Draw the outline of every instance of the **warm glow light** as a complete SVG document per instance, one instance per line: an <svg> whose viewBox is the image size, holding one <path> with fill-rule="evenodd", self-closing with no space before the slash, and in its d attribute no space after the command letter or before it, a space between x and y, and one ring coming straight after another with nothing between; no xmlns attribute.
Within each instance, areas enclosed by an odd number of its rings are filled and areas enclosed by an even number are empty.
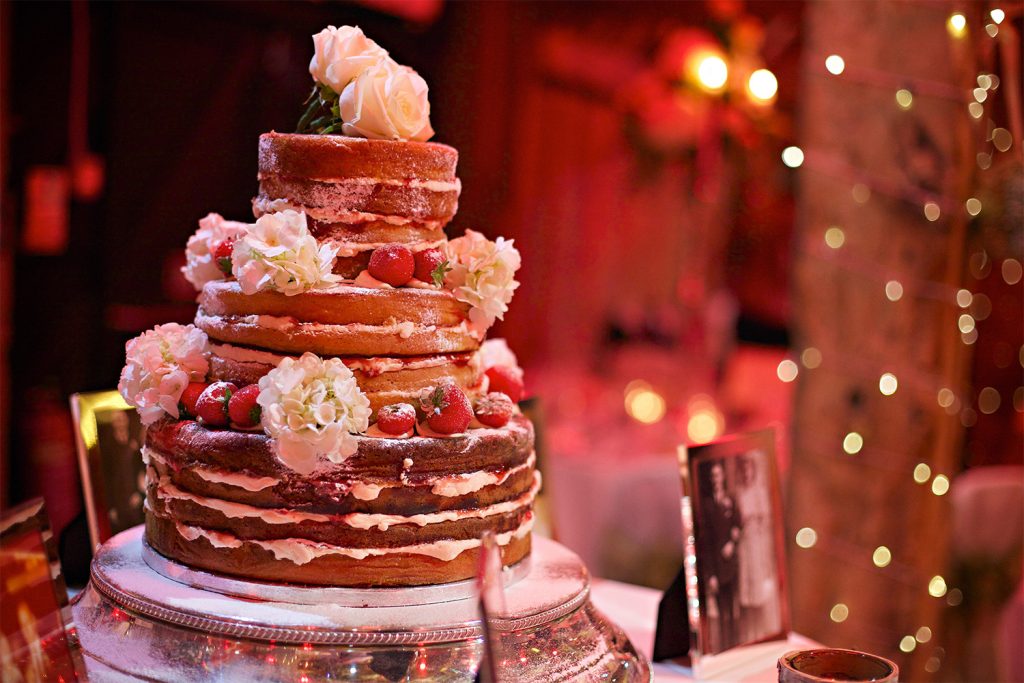
<svg viewBox="0 0 1024 683"><path fill-rule="evenodd" d="M981 212L982 208L981 202L976 198L972 197L967 199L965 203L965 208L968 214L972 216L977 216Z"/></svg>
<svg viewBox="0 0 1024 683"><path fill-rule="evenodd" d="M844 603L836 603L830 611L830 616L831 620L837 623L842 623L849 617L849 609Z"/></svg>
<svg viewBox="0 0 1024 683"><path fill-rule="evenodd" d="M924 667L926 672L931 673L936 673L940 669L941 665L941 660L935 656L931 656L926 662Z"/></svg>
<svg viewBox="0 0 1024 683"><path fill-rule="evenodd" d="M1001 397L998 390L992 387L985 387L979 392L978 403L978 409L984 414L993 414L998 410L1001 403Z"/></svg>
<svg viewBox="0 0 1024 683"><path fill-rule="evenodd" d="M935 202L927 202L923 208L924 214L927 220L933 222L939 219L941 213L940 208Z"/></svg>
<svg viewBox="0 0 1024 683"><path fill-rule="evenodd" d="M953 606L960 605L963 599L963 595L961 589L954 588L949 591L946 597L946 601L948 605Z"/></svg>
<svg viewBox="0 0 1024 683"><path fill-rule="evenodd" d="M870 199L871 191L867 185L863 183L856 183L851 190L851 194L855 202L862 204L866 203Z"/></svg>
<svg viewBox="0 0 1024 683"><path fill-rule="evenodd" d="M1002 23L1005 17L1005 12L1001 9L997 8L993 8L990 12L990 16L997 25Z"/></svg>
<svg viewBox="0 0 1024 683"><path fill-rule="evenodd" d="M956 38L960 38L964 36L966 32L966 19L964 15L958 12L957 12L950 15L947 21L947 30L949 31L950 35Z"/></svg>
<svg viewBox="0 0 1024 683"><path fill-rule="evenodd" d="M799 369L796 363L791 360L787 359L780 362L777 368L777 375L780 380L787 383L795 380L799 372Z"/></svg>
<svg viewBox="0 0 1024 683"><path fill-rule="evenodd" d="M976 102L972 102L968 104L968 109L971 116L976 119L981 118L984 112L984 107L980 103Z"/></svg>
<svg viewBox="0 0 1024 683"><path fill-rule="evenodd" d="M843 449L846 453L851 455L859 453L863 447L863 438L858 432L850 432L844 437L843 444Z"/></svg>
<svg viewBox="0 0 1024 683"><path fill-rule="evenodd" d="M913 475L914 481L919 484L927 483L931 476L931 467L925 463L920 463L915 466Z"/></svg>
<svg viewBox="0 0 1024 683"><path fill-rule="evenodd" d="M872 556L872 560L875 565L880 568L884 568L890 564L892 557L891 551L885 546L883 545L876 548Z"/></svg>
<svg viewBox="0 0 1024 683"><path fill-rule="evenodd" d="M898 105L905 110L911 108L913 101L913 94L907 89L899 89L896 93L895 97Z"/></svg>
<svg viewBox="0 0 1024 683"><path fill-rule="evenodd" d="M944 475L939 474L933 479L931 488L934 495L939 496L945 495L948 491L950 487L949 479Z"/></svg>
<svg viewBox="0 0 1024 683"><path fill-rule="evenodd" d="M916 648L917 642L914 636L908 635L902 638L899 645L900 650L906 653L912 652Z"/></svg>
<svg viewBox="0 0 1024 683"><path fill-rule="evenodd" d="M1010 258L1003 261L1001 267L1001 273L1004 280L1008 285L1014 285L1020 282L1024 270L1021 263L1015 259Z"/></svg>
<svg viewBox="0 0 1024 683"><path fill-rule="evenodd" d="M836 75L843 73L845 66L845 61L840 55L832 54L825 59L825 67L831 74Z"/></svg>
<svg viewBox="0 0 1024 683"><path fill-rule="evenodd" d="M932 634L931 629L925 626L921 626L915 635L915 638L918 642L923 643L930 641Z"/></svg>
<svg viewBox="0 0 1024 683"><path fill-rule="evenodd" d="M898 381L895 375L891 373L884 373L879 380L879 391L886 396L891 396L897 391L898 385Z"/></svg>
<svg viewBox="0 0 1024 683"><path fill-rule="evenodd" d="M722 57L712 54L703 57L700 61L697 68L697 77L700 84L706 89L710 91L719 91L724 87L728 79L728 66Z"/></svg>
<svg viewBox="0 0 1024 683"><path fill-rule="evenodd" d="M894 302L902 298L904 292L902 284L896 280L889 280L885 287L885 292L886 296L889 300Z"/></svg>
<svg viewBox="0 0 1024 683"><path fill-rule="evenodd" d="M652 424L661 420L665 416L666 405L663 397L643 382L631 382L627 389L625 399L625 408L627 413L639 422L646 424Z"/></svg>
<svg viewBox="0 0 1024 683"><path fill-rule="evenodd" d="M972 304L973 297L970 291L965 289L959 289L956 294L956 300L958 305L962 308L967 308Z"/></svg>
<svg viewBox="0 0 1024 683"><path fill-rule="evenodd" d="M809 369L814 369L820 366L822 361L822 354L816 347L808 347L801 353L801 360L804 366Z"/></svg>
<svg viewBox="0 0 1024 683"><path fill-rule="evenodd" d="M929 581L928 590L929 594L933 597L941 597L945 595L947 590L947 586L944 578L940 575L936 575Z"/></svg>
<svg viewBox="0 0 1024 683"><path fill-rule="evenodd" d="M988 91L984 88L979 87L974 89L973 90L973 95L975 99L978 103L983 103L987 99Z"/></svg>
<svg viewBox="0 0 1024 683"><path fill-rule="evenodd" d="M975 328L975 319L969 314L966 313L959 316L958 325L960 331L965 334L972 332Z"/></svg>
<svg viewBox="0 0 1024 683"><path fill-rule="evenodd" d="M987 34L991 37L995 37L998 32L998 25L989 23L984 26L985 30Z"/></svg>
<svg viewBox="0 0 1024 683"><path fill-rule="evenodd" d="M778 83L774 74L769 69L758 69L751 74L748 80L747 87L749 94L756 100L763 102L769 102L775 98L778 88Z"/></svg>
<svg viewBox="0 0 1024 683"><path fill-rule="evenodd" d="M979 74L976 79L978 86L989 90L992 86L992 77L987 74Z"/></svg>
<svg viewBox="0 0 1024 683"><path fill-rule="evenodd" d="M826 230L824 238L827 245L833 249L838 249L843 246L845 239L845 233L839 226L831 226Z"/></svg>
<svg viewBox="0 0 1024 683"><path fill-rule="evenodd" d="M953 405L955 398L954 392L948 388L943 387L938 392L937 397L937 401L940 407L947 408Z"/></svg>
<svg viewBox="0 0 1024 683"><path fill-rule="evenodd" d="M1009 150L1012 145L1012 136L1008 129L1002 128L997 128L993 130L991 138L996 149L1001 152L1005 152Z"/></svg>
<svg viewBox="0 0 1024 683"><path fill-rule="evenodd" d="M814 546L817 541L817 535L815 529L808 527L804 527L797 532L795 538L796 544L801 548L808 549Z"/></svg>
<svg viewBox="0 0 1024 683"><path fill-rule="evenodd" d="M782 160L785 165L791 168L796 168L801 166L804 161L804 153L799 147L793 146L789 146L784 149L782 153Z"/></svg>
<svg viewBox="0 0 1024 683"><path fill-rule="evenodd" d="M716 410L708 408L696 410L689 418L687 424L687 435L694 444L708 443L721 434L723 426L723 420L721 414Z"/></svg>
<svg viewBox="0 0 1024 683"><path fill-rule="evenodd" d="M985 170L991 167L992 161L992 155L985 152L979 152L976 157L977 164L980 169Z"/></svg>

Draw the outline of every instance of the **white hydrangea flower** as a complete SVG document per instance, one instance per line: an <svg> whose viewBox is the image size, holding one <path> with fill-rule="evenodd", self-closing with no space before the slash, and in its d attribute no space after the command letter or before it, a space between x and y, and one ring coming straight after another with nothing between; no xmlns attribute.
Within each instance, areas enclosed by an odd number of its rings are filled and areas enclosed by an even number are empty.
<svg viewBox="0 0 1024 683"><path fill-rule="evenodd" d="M186 250L186 265L181 269L186 278L197 290L201 290L204 284L210 281L223 279L227 276L213 254L218 244L235 240L245 233L247 225L240 222L226 220L219 214L211 213L199 221L199 228L188 240Z"/></svg>
<svg viewBox="0 0 1024 683"><path fill-rule="evenodd" d="M165 413L175 418L179 417L178 404L183 391L191 381L205 381L209 366L208 335L191 324L183 326L176 323L171 323L158 326L129 341L126 345L126 364L122 372L118 386L119 391L126 401L137 409L143 424L148 425L156 421Z"/></svg>
<svg viewBox="0 0 1024 683"><path fill-rule="evenodd" d="M449 241L444 248L451 270L446 274L445 283L458 300L470 304L470 328L481 338L496 319L502 319L515 290L520 284L513 278L521 263L521 257L513 242L500 237L495 241L491 241L476 231L467 230L464 236Z"/></svg>
<svg viewBox="0 0 1024 683"><path fill-rule="evenodd" d="M318 286L328 286L341 280L331 272L338 248L320 244L308 231L306 214L286 209L280 212L265 214L258 218L255 224L246 226L246 231L235 243L232 255L232 271L244 293L253 294L263 289L277 290L290 297Z"/></svg>
<svg viewBox="0 0 1024 683"><path fill-rule="evenodd" d="M257 401L262 408L261 421L266 432L276 440L277 455L283 464L303 475L311 473L316 467L318 456L324 456L333 463L340 463L356 452L357 444L352 434L364 432L368 428L371 411L369 401L358 385L352 372L338 358L324 359L308 351L298 359L286 358L259 381L260 392Z"/></svg>
<svg viewBox="0 0 1024 683"><path fill-rule="evenodd" d="M315 81L328 86L339 95L347 84L367 68L388 55L387 51L366 36L358 26L343 26L339 28L329 26L313 36L314 53L309 66L310 73Z"/></svg>

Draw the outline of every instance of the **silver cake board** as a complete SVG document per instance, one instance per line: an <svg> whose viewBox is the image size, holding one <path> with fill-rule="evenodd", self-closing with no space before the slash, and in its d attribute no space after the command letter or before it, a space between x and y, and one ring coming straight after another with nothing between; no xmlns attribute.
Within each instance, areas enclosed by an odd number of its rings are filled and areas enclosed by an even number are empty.
<svg viewBox="0 0 1024 683"><path fill-rule="evenodd" d="M260 681L371 680L473 680L482 650L482 632L472 580L437 586L378 589L322 588L246 581L195 570L166 559L144 544L142 526L118 534L99 549L93 561L90 584L72 605L75 624L92 680L165 680L169 681L236 680ZM589 599L589 575L577 555L553 541L534 536L531 558L505 570L507 613L488 622L502 634L504 666L510 680L650 680L650 667L621 631L594 609Z"/></svg>

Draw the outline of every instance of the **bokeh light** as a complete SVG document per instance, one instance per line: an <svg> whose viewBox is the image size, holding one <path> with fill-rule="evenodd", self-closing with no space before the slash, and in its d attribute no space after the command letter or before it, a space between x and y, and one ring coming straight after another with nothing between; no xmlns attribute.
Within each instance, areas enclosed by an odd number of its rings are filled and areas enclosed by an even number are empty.
<svg viewBox="0 0 1024 683"><path fill-rule="evenodd" d="M945 475L939 474L933 479L931 489L933 494L937 496L945 495L949 491L950 485L950 481Z"/></svg>
<svg viewBox="0 0 1024 683"><path fill-rule="evenodd" d="M641 381L634 381L628 385L625 394L625 410L631 417L644 424L653 424L658 422L664 417L666 410L666 404L664 398L647 384Z"/></svg>
<svg viewBox="0 0 1024 683"><path fill-rule="evenodd" d="M951 14L947 20L947 30L949 31L950 35L956 38L962 38L966 33L967 22L965 16L958 12Z"/></svg>
<svg viewBox="0 0 1024 683"><path fill-rule="evenodd" d="M886 396L891 396L898 390L898 381L895 375L887 372L882 375L879 380L879 391Z"/></svg>
<svg viewBox="0 0 1024 683"><path fill-rule="evenodd" d="M864 444L862 436L857 432L850 432L844 437L843 444L843 449L846 453L851 455L859 453L862 449Z"/></svg>
<svg viewBox="0 0 1024 683"><path fill-rule="evenodd" d="M710 91L719 91L724 87L728 79L729 70L725 61L720 55L710 54L703 57L700 61L697 68L697 79L701 86Z"/></svg>
<svg viewBox="0 0 1024 683"><path fill-rule="evenodd" d="M800 167L803 163L805 158L802 149L796 146L789 146L784 149L781 156L783 162L787 167L794 168Z"/></svg>
<svg viewBox="0 0 1024 683"><path fill-rule="evenodd" d="M830 73L834 75L840 75L845 69L845 60L840 56L836 54L832 54L825 58L825 66L827 70Z"/></svg>
<svg viewBox="0 0 1024 683"><path fill-rule="evenodd" d="M807 347L801 354L801 361L804 366L809 369L814 369L819 367L822 362L822 353L815 347Z"/></svg>
<svg viewBox="0 0 1024 683"><path fill-rule="evenodd" d="M813 528L807 527L803 527L796 533L795 540L796 544L801 548L808 549L814 546L817 541L817 533Z"/></svg>
<svg viewBox="0 0 1024 683"><path fill-rule="evenodd" d="M835 226L831 226L826 231L824 237L826 244L833 249L839 249L845 242L845 234L841 227Z"/></svg>
<svg viewBox="0 0 1024 683"><path fill-rule="evenodd" d="M837 603L830 609L830 618L833 622L840 623L844 622L849 617L849 608L843 603Z"/></svg>
<svg viewBox="0 0 1024 683"><path fill-rule="evenodd" d="M758 69L753 72L748 79L747 88L749 93L756 101L765 102L771 102L775 97L778 90L778 82L774 74L769 69Z"/></svg>
<svg viewBox="0 0 1024 683"><path fill-rule="evenodd" d="M887 298L891 301L895 302L902 298L904 292L902 284L896 280L889 280L885 286L885 293Z"/></svg>
<svg viewBox="0 0 1024 683"><path fill-rule="evenodd" d="M919 484L925 484L931 477L931 469L929 465L925 463L920 463L915 466L913 474L914 481Z"/></svg>
<svg viewBox="0 0 1024 683"><path fill-rule="evenodd" d="M799 369L796 363L791 360L787 359L779 362L777 369L777 375L780 380L787 383L795 380L799 373Z"/></svg>
<svg viewBox="0 0 1024 683"><path fill-rule="evenodd" d="M940 575L936 575L929 581L928 588L929 594L933 597L943 597L947 591L947 586L944 578Z"/></svg>
<svg viewBox="0 0 1024 683"><path fill-rule="evenodd" d="M885 546L883 545L876 548L872 556L872 561L874 565L880 568L883 568L889 565L892 559L892 552Z"/></svg>

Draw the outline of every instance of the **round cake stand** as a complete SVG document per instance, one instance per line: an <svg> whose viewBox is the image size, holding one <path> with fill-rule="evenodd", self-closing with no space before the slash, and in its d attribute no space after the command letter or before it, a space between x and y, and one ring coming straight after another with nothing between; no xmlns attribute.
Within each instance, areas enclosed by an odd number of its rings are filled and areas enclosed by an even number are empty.
<svg viewBox="0 0 1024 683"><path fill-rule="evenodd" d="M333 680L398 681L465 681L474 679L483 652L481 627L471 581L427 587L370 590L306 587L248 582L189 569L160 556L144 543L142 526L118 534L99 549L92 563L90 585L73 601L73 619L91 681L155 680L181 682L204 681L298 681L302 683ZM534 536L531 559L505 570L506 613L491 623L501 637L500 671L508 681L651 681L649 663L635 649L623 632L595 609L589 599L589 576L579 557L555 542Z"/></svg>

